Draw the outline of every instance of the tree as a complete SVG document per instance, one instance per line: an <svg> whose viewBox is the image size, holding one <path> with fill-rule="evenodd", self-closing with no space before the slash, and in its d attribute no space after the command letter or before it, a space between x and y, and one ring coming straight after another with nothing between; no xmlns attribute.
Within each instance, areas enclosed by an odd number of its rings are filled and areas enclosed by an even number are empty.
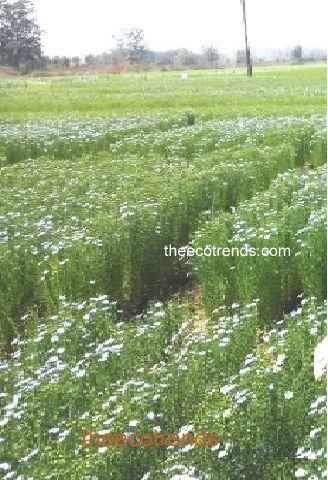
<svg viewBox="0 0 328 480"><path fill-rule="evenodd" d="M252 76L252 67L251 60L250 49L248 45L247 30L246 15L246 11L245 0L241 0L241 2L243 10L243 18L245 34L245 46L246 58L247 72L247 76Z"/></svg>
<svg viewBox="0 0 328 480"><path fill-rule="evenodd" d="M302 61L303 52L302 51L302 46L300 45L298 45L294 47L291 52L292 59L296 61Z"/></svg>
<svg viewBox="0 0 328 480"><path fill-rule="evenodd" d="M70 65L74 67L78 67L80 64L80 58L77 56L73 56L75 57L72 57L70 61Z"/></svg>
<svg viewBox="0 0 328 480"><path fill-rule="evenodd" d="M91 65L96 65L97 63L97 56L92 54L89 54L85 56L84 60L86 65L90 66Z"/></svg>
<svg viewBox="0 0 328 480"><path fill-rule="evenodd" d="M237 65L246 64L246 55L245 50L237 50L236 53L236 61Z"/></svg>
<svg viewBox="0 0 328 480"><path fill-rule="evenodd" d="M68 68L70 65L70 61L69 57L63 56L62 57L58 56L54 56L52 60L52 64L57 67L64 68Z"/></svg>
<svg viewBox="0 0 328 480"><path fill-rule="evenodd" d="M123 58L131 64L139 64L143 61L144 53L146 46L144 40L144 33L142 29L136 28L132 28L130 29L122 29L119 35L114 37L116 40L117 48L122 54Z"/></svg>
<svg viewBox="0 0 328 480"><path fill-rule="evenodd" d="M218 50L214 47L212 45L210 46L204 46L202 47L204 58L205 56L205 62L213 67L216 63L217 64L219 57Z"/></svg>
<svg viewBox="0 0 328 480"><path fill-rule="evenodd" d="M183 48L180 48L174 51L173 64L177 66L188 66L195 65L196 63L196 58L195 54L191 51L187 49Z"/></svg>
<svg viewBox="0 0 328 480"><path fill-rule="evenodd" d="M42 57L41 40L41 31L34 18L34 8L30 0L19 0L11 4L4 0L0 0L0 63L6 65L27 70L33 67L40 65Z"/></svg>

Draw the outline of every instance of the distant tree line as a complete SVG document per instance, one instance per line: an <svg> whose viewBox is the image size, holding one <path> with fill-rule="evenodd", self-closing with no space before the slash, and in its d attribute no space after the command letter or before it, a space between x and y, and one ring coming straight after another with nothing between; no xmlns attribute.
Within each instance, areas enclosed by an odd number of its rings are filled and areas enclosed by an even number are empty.
<svg viewBox="0 0 328 480"><path fill-rule="evenodd" d="M229 61L224 55L220 54L216 48L212 46L204 45L201 53L195 53L185 48L181 48L162 51L155 51L148 47L144 39L144 33L142 29L134 28L133 29L121 30L118 35L113 36L116 42L116 46L111 51L103 53L99 55L90 54L81 59L77 57L70 58L57 56L52 58L46 58L48 64L66 67L72 67L81 65L81 63L88 65L104 65L116 67L146 65L151 65L159 67L172 67L176 66L201 67L207 66L212 67L228 63Z"/></svg>
<svg viewBox="0 0 328 480"><path fill-rule="evenodd" d="M196 53L184 48L161 51L155 51L145 47L142 52L136 58L135 54L125 55L121 50L116 48L110 51L98 55L90 54L82 58L77 57L57 56L51 58L45 57L46 66L56 66L64 68L74 68L82 65L89 66L106 66L119 69L125 66L155 67L160 69L203 68L218 68L231 65L231 64L246 65L246 55L245 50L237 50L233 58L230 58L220 53L214 47L203 47L202 53ZM289 62L300 63L318 61L326 61L327 57L325 50L315 50L305 52L297 46L293 48L288 52L274 52L269 56L264 56L252 55L253 62L259 63L274 62L278 63Z"/></svg>
<svg viewBox="0 0 328 480"><path fill-rule="evenodd" d="M203 45L199 54L185 48L173 49L162 51L155 51L148 47L144 39L144 33L142 29L134 28L125 30L121 30L118 35L113 36L116 42L115 47L110 51L97 55L91 54L87 55L82 59L78 57L60 57L46 58L46 62L48 66L57 66L62 68L77 67L82 65L91 66L106 66L118 69L128 66L139 67L137 66L161 68L162 70L174 68L210 68L223 67L233 63L240 65L246 65L247 58L245 49L236 51L234 58L229 58L219 52L217 48L212 45ZM320 60L326 60L325 52L320 51L307 53L305 55L302 46L298 45L287 53L271 56L272 61L278 62L289 61L300 62ZM254 61L262 62L269 61L271 59L258 58L253 51L252 56Z"/></svg>

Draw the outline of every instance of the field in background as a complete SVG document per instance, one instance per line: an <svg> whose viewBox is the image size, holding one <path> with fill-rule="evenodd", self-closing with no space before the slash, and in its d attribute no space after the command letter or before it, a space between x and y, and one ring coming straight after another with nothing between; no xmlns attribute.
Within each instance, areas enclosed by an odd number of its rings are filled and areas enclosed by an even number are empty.
<svg viewBox="0 0 328 480"><path fill-rule="evenodd" d="M326 333L326 70L325 66L258 67L250 80L243 71L191 71L187 80L178 72L169 72L35 79L28 78L0 79L0 473L5 478L54 478L219 479L325 478L326 396L324 380L313 380L313 349ZM82 448L82 430L121 432L178 431L186 424L195 431L216 432L221 442L220 448L154 449ZM163 255L164 245L290 247L292 257L207 257L181 260Z"/></svg>
<svg viewBox="0 0 328 480"><path fill-rule="evenodd" d="M30 118L76 117L94 115L106 115L136 113L144 115L146 113L161 113L167 116L174 114L181 114L185 108L195 108L200 118L231 118L251 116L306 115L319 112L325 115L326 89L326 67L315 65L286 67L264 67L256 69L256 74L250 81L245 78L245 69L231 69L219 71L191 71L187 81L182 80L180 72L132 73L114 75L44 78L33 78L2 79L0 85L0 117L5 120L14 119L25 121Z"/></svg>

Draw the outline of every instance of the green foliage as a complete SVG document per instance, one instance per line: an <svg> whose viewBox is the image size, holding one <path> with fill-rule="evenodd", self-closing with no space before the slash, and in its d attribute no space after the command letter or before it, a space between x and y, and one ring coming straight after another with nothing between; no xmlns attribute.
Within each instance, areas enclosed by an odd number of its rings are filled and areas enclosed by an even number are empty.
<svg viewBox="0 0 328 480"><path fill-rule="evenodd" d="M30 0L21 0L10 3L4 1L0 1L0 64L7 65L20 69L22 73L26 73L32 68L38 65L41 59L41 31L39 27L36 23L33 17L34 13L34 9Z"/></svg>
<svg viewBox="0 0 328 480"><path fill-rule="evenodd" d="M164 480L187 474L189 478L216 479L291 479L304 473L323 478L326 428L326 383L313 377L313 349L326 336L326 176L325 75L322 67L260 70L249 85L237 74L193 72L185 83L177 74L148 74L146 91L143 77L130 76L0 81L0 476L18 478L73 478ZM121 432L178 432L188 425L196 433L205 429L218 435L220 444L217 448L103 448L82 446L82 430ZM291 257L208 257L185 259L165 256L164 245L180 246L191 245L290 247ZM200 298L170 295L192 268ZM197 123L187 125L186 112L197 111Z"/></svg>
<svg viewBox="0 0 328 480"><path fill-rule="evenodd" d="M14 305L21 294L26 300L22 308L36 307L41 317L54 313L58 294L75 301L94 295L105 293L118 302L118 308L124 310L125 316L133 315L142 309L150 299L164 299L168 293L174 270L182 273L181 264L177 258L164 256L165 245L181 246L187 244L198 223L198 217L206 208L212 211L228 211L258 191L264 191L276 175L294 166L293 148L288 146L276 148L248 146L233 152L228 148L215 155L203 156L201 163L191 156L189 161L177 160L161 165L159 156L150 155L139 162L134 156L124 163L123 175L121 159L112 158L104 153L92 158L94 163L90 168L90 156L72 161L61 161L52 174L53 161L44 157L23 166L25 172L16 185L13 171L21 172L21 165L14 166L3 173L2 184L7 199L6 210L8 213L18 198L21 205L13 220L10 215L3 224L11 246L9 251L2 245L4 257L0 259L2 269L10 274L10 266L16 263L10 251L16 248L14 226L25 236L34 236L20 248L29 251L24 269L32 268L35 273L30 276L28 285L16 283L10 288ZM233 303L235 286L229 284L229 293L223 294L222 301ZM221 273L232 279L229 263L226 268L220 264ZM13 319L18 322L23 312L15 307ZM34 205L45 203L42 215ZM26 217L25 227L21 229L21 217ZM58 205L53 215L53 199ZM57 231L66 232L60 240ZM49 265L49 255L56 266ZM221 279L216 288L221 293ZM243 269L244 261L240 260L239 268ZM5 328L5 317L0 330ZM263 270L263 278L268 273Z"/></svg>
<svg viewBox="0 0 328 480"><path fill-rule="evenodd" d="M0 370L0 380L4 387L0 401L4 411L2 430L6 451L0 450L2 456L18 474L43 476L55 471L58 478L69 474L71 478L97 474L100 479L126 475L140 478L150 471L150 478L164 478L168 471L180 473L184 465L194 469L196 478L202 472L224 479L245 476L268 479L284 475L291 477L299 467L301 446L308 448L314 426L319 429L315 441L315 450L319 453L306 465L316 475L323 468L324 418L316 406L324 392L324 380L314 382L312 371L312 351L325 334L326 307L313 300L304 299L300 308L269 332L262 346L257 344L256 333L258 314L256 303L242 309L235 307L231 316L226 308L221 308L208 319L206 330L202 333L188 329L188 313L185 308L173 302L164 309L159 303L150 307L146 317L131 324L117 323L111 312L112 306L105 296L78 304L61 303L59 315L49 325L41 324L33 337L16 345L16 359ZM206 431L216 433L220 441L219 449L203 448L189 450L160 448L138 449L138 463L135 451L130 448L112 448L82 447L82 430L121 432L151 432L155 427L163 432L179 432L183 425L191 425L194 432ZM33 453L29 461L18 462ZM24 363L24 379L20 374Z"/></svg>
<svg viewBox="0 0 328 480"><path fill-rule="evenodd" d="M325 209L321 206L325 203L326 191L326 167L321 167L316 170L308 170L289 172L279 175L270 188L238 206L236 213L230 215L220 214L198 234L192 245L196 248L208 245L218 247L227 247L231 249L225 257L222 251L214 256L195 257L194 264L205 294L205 302L209 312L217 304L245 303L260 297L259 310L262 324L268 324L296 305L296 298L298 294L315 295L321 299L325 298L326 284L326 236ZM266 249L262 255L263 248L269 249L274 248L272 257Z"/></svg>

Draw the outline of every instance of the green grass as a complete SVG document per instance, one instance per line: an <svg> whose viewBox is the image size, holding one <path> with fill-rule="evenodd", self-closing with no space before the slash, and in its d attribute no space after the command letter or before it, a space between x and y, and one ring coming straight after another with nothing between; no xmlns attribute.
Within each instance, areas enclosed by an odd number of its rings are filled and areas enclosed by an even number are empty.
<svg viewBox="0 0 328 480"><path fill-rule="evenodd" d="M35 117L42 115L46 117L84 116L91 114L125 114L129 112L161 112L165 114L191 108L205 118L217 117L232 118L239 116L253 116L258 113L266 116L290 115L291 108L296 115L307 115L318 112L325 113L326 86L326 66L299 66L275 68L262 67L257 69L251 81L246 81L244 69L237 69L235 74L231 73L231 69L215 71L190 71L188 81L181 81L180 72L156 72L152 73L71 77L54 78L1 80L0 89L0 111L3 119L19 118L25 120L24 115Z"/></svg>

